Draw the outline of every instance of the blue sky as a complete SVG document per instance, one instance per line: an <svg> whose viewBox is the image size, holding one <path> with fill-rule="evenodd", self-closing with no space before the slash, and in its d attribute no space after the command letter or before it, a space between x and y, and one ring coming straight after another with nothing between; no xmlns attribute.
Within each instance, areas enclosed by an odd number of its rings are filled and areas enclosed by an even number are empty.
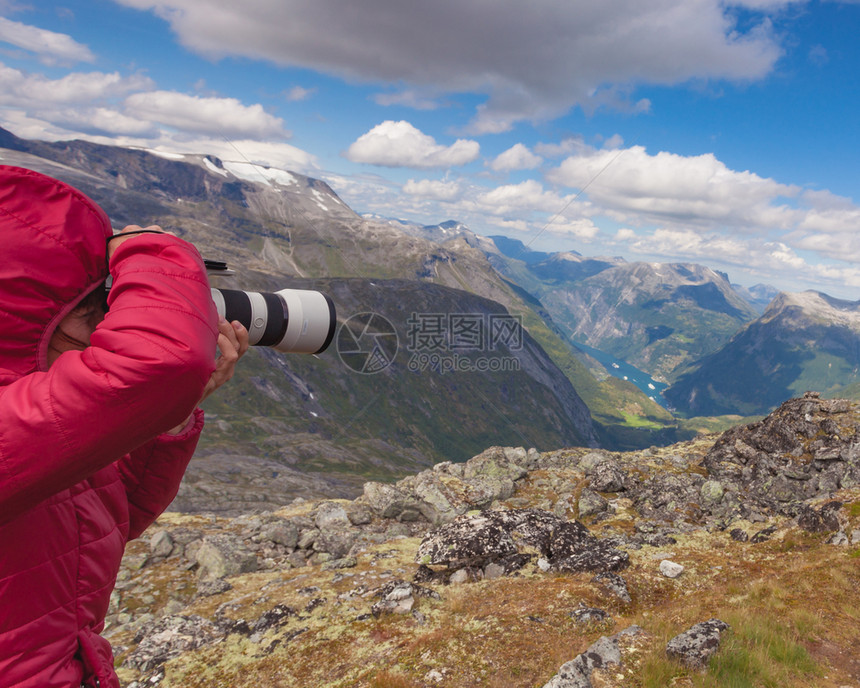
<svg viewBox="0 0 860 688"><path fill-rule="evenodd" d="M483 235L506 234L540 250L572 250L587 255L620 255L629 260L702 263L727 272L739 284L769 283L790 292L813 288L850 301L860 299L860 137L856 124L860 107L860 2L844 0L515 0L366 0L362 4L330 0L78 0L63 2L0 0L0 125L25 138L56 140L75 138L175 152L213 153L225 160L248 160L324 178L355 211L431 224L455 218Z"/></svg>

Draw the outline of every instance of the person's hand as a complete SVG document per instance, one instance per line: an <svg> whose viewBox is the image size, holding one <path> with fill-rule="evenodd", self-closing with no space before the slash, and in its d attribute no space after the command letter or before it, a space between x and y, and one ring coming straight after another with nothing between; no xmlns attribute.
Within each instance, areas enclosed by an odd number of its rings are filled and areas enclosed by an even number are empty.
<svg viewBox="0 0 860 688"><path fill-rule="evenodd" d="M225 383L233 377L236 364L249 348L249 335L247 330L239 321L228 322L222 317L219 322L218 348L219 352L215 369L205 387L200 402L204 400ZM174 435L180 434L193 419L193 413L185 422L169 431L167 434Z"/></svg>
<svg viewBox="0 0 860 688"><path fill-rule="evenodd" d="M109 260L120 245L138 235L148 233L159 233L172 234L171 232L167 232L157 225L153 225L143 228L137 225L129 225L124 228L118 233L108 240L107 247L107 256Z"/></svg>
<svg viewBox="0 0 860 688"><path fill-rule="evenodd" d="M219 322L219 330L218 343L219 355L216 361L216 367L204 390L201 402L210 396L217 389L232 378L236 364L249 348L249 334L246 328L238 321L228 322L222 317Z"/></svg>

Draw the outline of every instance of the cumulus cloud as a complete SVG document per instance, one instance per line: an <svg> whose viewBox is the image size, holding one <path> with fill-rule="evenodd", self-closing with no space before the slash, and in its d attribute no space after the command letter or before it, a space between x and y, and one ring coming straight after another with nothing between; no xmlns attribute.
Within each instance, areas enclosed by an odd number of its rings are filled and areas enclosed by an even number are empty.
<svg viewBox="0 0 860 688"><path fill-rule="evenodd" d="M0 16L0 42L4 42L36 54L43 63L48 65L61 64L71 64L79 62L95 62L95 57L88 47L77 42L68 35L54 32L10 20Z"/></svg>
<svg viewBox="0 0 860 688"><path fill-rule="evenodd" d="M518 170L533 169L539 166L544 161L541 157L531 152L523 143L518 143L513 146L499 155L487 165L492 169L497 172Z"/></svg>
<svg viewBox="0 0 860 688"><path fill-rule="evenodd" d="M103 107L91 107L89 108L68 108L55 110L52 116L53 123L75 132L112 135L142 137L158 137L158 128L151 122L127 115L114 109Z"/></svg>
<svg viewBox="0 0 860 688"><path fill-rule="evenodd" d="M28 74L0 63L0 107L21 109L30 118L42 119L75 132L155 136L160 124L193 136L208 135L257 138L284 138L290 136L284 129L282 120L266 112L260 104L244 105L234 98L202 97L173 92L153 90L154 83L150 78L140 75L124 76L118 73L86 72L73 72L55 80L40 74Z"/></svg>
<svg viewBox="0 0 860 688"><path fill-rule="evenodd" d="M286 136L282 120L268 113L258 104L247 106L234 98L200 97L172 91L152 91L130 95L125 102L126 108L137 116L170 127L199 134L222 135L233 137L242 136L260 138Z"/></svg>
<svg viewBox="0 0 860 688"><path fill-rule="evenodd" d="M551 0L532 0L526 12L518 0L496 0L490 12L480 0L440 0L419 5L386 0L368 0L359 6L346 6L341 1L258 0L253 3L228 3L221 0L115 0L124 5L150 11L167 20L185 47L207 57L240 56L269 60L277 64L309 68L353 80L376 83L400 83L444 93L479 92L489 97L471 125L474 132L505 131L519 120L555 117L577 104L587 106L592 99L616 98L633 84L677 84L693 79L757 80L770 72L782 51L766 17L739 26L733 19L731 6L743 6L757 12L774 12L793 0L746 0L727 3L722 0L585 0L574 3ZM385 30L380 30L380 17L385 17Z"/></svg>
<svg viewBox="0 0 860 688"><path fill-rule="evenodd" d="M480 145L474 141L459 139L449 146L441 146L430 136L425 134L406 121L392 121L388 120L378 125L357 139L346 152L346 156L350 161L391 167L434 168L442 168L465 165L477 159L480 151Z"/></svg>
<svg viewBox="0 0 860 688"><path fill-rule="evenodd" d="M306 174L320 176L320 165L316 156L289 144L238 138L227 141L222 137L193 136L183 132L166 131L132 118L125 119L121 113L106 109L82 112L70 109L65 120L53 111L51 122L17 109L0 109L0 126L9 129L21 138L52 141L79 139L105 145L147 149L164 153L197 154L212 154L224 160L249 166L249 176L258 174L252 168L257 165L295 171Z"/></svg>
<svg viewBox="0 0 860 688"><path fill-rule="evenodd" d="M22 107L29 107L45 110L57 105L88 104L102 100L124 95L133 91L151 87L152 83L150 79L137 75L124 77L117 73L102 73L98 72L80 73L71 73L59 79L52 79L36 74L30 75L0 63L0 105Z"/></svg>
<svg viewBox="0 0 860 688"><path fill-rule="evenodd" d="M403 187L404 193L423 198L441 201L450 202L459 198L461 194L461 189L459 184L453 181L431 180L416 180L410 179Z"/></svg>
<svg viewBox="0 0 860 688"><path fill-rule="evenodd" d="M590 200L622 222L714 225L757 230L790 227L797 221L797 213L785 200L799 195L800 188L782 184L747 171L733 171L711 154L684 156L665 152L649 155L643 147L635 146L627 149L588 151L567 158L559 166L548 173L548 178L555 183L585 192Z"/></svg>
<svg viewBox="0 0 860 688"><path fill-rule="evenodd" d="M781 240L773 240L757 236L728 236L713 232L703 233L688 229L661 228L644 232L625 228L615 232L615 244L624 246L622 250L650 259L697 262L729 271L733 274L744 274L756 281L769 281L789 291L801 291L808 288L824 289L834 293L845 293L847 288L860 286L860 268L850 262L830 263L816 260L813 254L802 255L802 246ZM843 260L857 260L843 254Z"/></svg>
<svg viewBox="0 0 860 688"><path fill-rule="evenodd" d="M553 158L579 154L591 153L592 149L580 137L569 137L559 142L549 143L541 142L535 145L535 153L549 158Z"/></svg>
<svg viewBox="0 0 860 688"><path fill-rule="evenodd" d="M500 216L527 216L539 217L544 224L551 217L557 218L548 226L548 231L553 231L554 227L561 226L565 218L581 219L592 214L587 203L577 202L574 195L563 197L552 191L546 190L538 181L531 179L517 184L502 185L478 194L475 199L475 205L482 213Z"/></svg>

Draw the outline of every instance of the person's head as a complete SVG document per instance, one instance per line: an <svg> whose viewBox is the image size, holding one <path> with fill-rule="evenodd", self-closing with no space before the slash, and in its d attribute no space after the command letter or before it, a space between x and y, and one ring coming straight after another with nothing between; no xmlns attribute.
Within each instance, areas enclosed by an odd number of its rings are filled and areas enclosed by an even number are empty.
<svg viewBox="0 0 860 688"><path fill-rule="evenodd" d="M50 346L58 341L54 335L60 325L72 341L89 341L87 332L67 328L88 312L87 295L98 292L108 273L105 242L112 234L109 218L100 207L79 191L64 183L31 170L0 165L0 302L0 378L10 379L48 368ZM92 312L84 320L91 320Z"/></svg>
<svg viewBox="0 0 860 688"><path fill-rule="evenodd" d="M105 293L103 289L97 287L66 315L53 332L48 344L47 357L47 364L49 368L62 353L72 350L84 350L90 343L90 339L98 324L104 319L106 312Z"/></svg>

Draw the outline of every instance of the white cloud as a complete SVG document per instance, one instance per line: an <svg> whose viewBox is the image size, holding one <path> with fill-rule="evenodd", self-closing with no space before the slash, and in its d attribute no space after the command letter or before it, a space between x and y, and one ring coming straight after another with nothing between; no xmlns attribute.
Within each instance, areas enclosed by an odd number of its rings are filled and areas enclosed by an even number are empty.
<svg viewBox="0 0 860 688"><path fill-rule="evenodd" d="M546 143L542 142L535 145L535 152L546 157L552 158L570 155L590 153L592 149L580 138L576 137L570 137L557 143Z"/></svg>
<svg viewBox="0 0 860 688"><path fill-rule="evenodd" d="M119 73L73 72L59 79L52 79L40 74L28 74L0 63L0 107L21 109L27 118L42 120L75 133L93 134L97 133L155 137L160 125L173 128L192 137L203 135L227 136L233 138L285 138L290 135L284 129L282 120L268 113L258 104L247 106L233 98L201 97L179 93L153 90L154 81L142 75L123 76Z"/></svg>
<svg viewBox="0 0 860 688"><path fill-rule="evenodd" d="M150 79L136 74L125 78L118 73L91 72L87 73L71 73L59 79L51 79L41 75L29 75L0 63L0 105L7 106L31 108L44 111L58 105L81 104L85 105L126 94L133 91L151 87L152 83Z"/></svg>
<svg viewBox="0 0 860 688"><path fill-rule="evenodd" d="M754 281L767 281L787 291L800 291L811 288L821 289L838 294L860 285L860 268L850 263L833 263L817 260L815 255L806 257L799 252L799 246L793 246L781 240L771 240L754 236L727 236L716 233L702 233L687 229L673 229L661 228L650 232L634 231L625 227L615 234L615 243L623 245L625 250L649 259L696 262L731 271L732 275L744 274Z"/></svg>
<svg viewBox="0 0 860 688"><path fill-rule="evenodd" d="M151 122L132 117L110 108L104 107L72 108L55 110L52 116L53 123L73 131L140 137L158 137L158 130Z"/></svg>
<svg viewBox="0 0 860 688"><path fill-rule="evenodd" d="M416 180L410 179L403 187L404 193L423 198L441 201L450 202L459 198L462 192L460 185L456 182L452 181L430 180Z"/></svg>
<svg viewBox="0 0 860 688"><path fill-rule="evenodd" d="M535 180L527 180L517 184L502 185L478 194L475 199L476 207L483 213L504 216L525 216L536 213L545 221L551 217L562 214L564 218L580 219L590 214L590 210L587 204L576 202L574 196L562 197L554 192L545 190L541 184ZM554 220L548 231L556 224Z"/></svg>
<svg viewBox="0 0 860 688"><path fill-rule="evenodd" d="M537 167L542 163L543 159L539 156L531 152L526 146L521 143L517 143L491 161L488 165L493 171L507 171L533 169Z"/></svg>
<svg viewBox="0 0 860 688"><path fill-rule="evenodd" d="M799 196L799 187L782 184L747 171L739 172L731 170L712 154L685 156L665 152L649 155L641 145L625 149L592 151L569 157L547 175L552 182L584 191L590 200L620 221L641 224L654 223L691 224L760 230L791 227L797 220L797 211L786 204L786 199Z"/></svg>
<svg viewBox="0 0 860 688"><path fill-rule="evenodd" d="M202 134L260 138L289 136L283 127L283 120L268 113L258 104L247 106L234 98L200 97L169 91L152 91L130 95L125 102L127 110L142 118L184 131Z"/></svg>
<svg viewBox="0 0 860 688"><path fill-rule="evenodd" d="M297 85L288 90L285 95L288 101L293 102L300 102L308 99L316 93L317 89L313 88L308 89Z"/></svg>
<svg viewBox="0 0 860 688"><path fill-rule="evenodd" d="M540 229L555 235L564 235L573 236L582 241L588 242L595 238L600 232L599 228L594 224L592 220L586 218L572 219L571 220L563 219L553 219L544 227Z"/></svg>
<svg viewBox="0 0 860 688"><path fill-rule="evenodd" d="M48 65L95 61L95 57L88 47L77 42L68 35L54 32L0 17L0 42L5 42L25 50L36 54L43 63Z"/></svg>
<svg viewBox="0 0 860 688"><path fill-rule="evenodd" d="M348 149L346 156L350 161L391 167L438 168L465 165L477 159L480 149L479 144L474 141L460 139L448 147L440 145L431 137L425 134L406 121L392 121L388 120L378 125L357 139Z"/></svg>
<svg viewBox="0 0 860 688"><path fill-rule="evenodd" d="M731 5L742 5L758 11L774 12L790 4L791 0L749 0L727 3L722 0L582 0L576 3L553 0L532 0L526 12L519 0L495 0L491 9L481 0L438 0L418 6L390 0L368 0L359 7L347 8L340 0L317 0L312 4L291 0L258 0L252 3L230 3L219 0L115 0L122 4L153 12L167 20L186 48L212 58L235 55L268 60L280 65L297 66L363 82L403 84L448 93L478 92L489 97L471 125L474 132L505 131L521 119L543 119L557 116L577 104L623 101L632 84L674 85L694 79L752 80L768 75L782 51L766 18L740 26L733 21ZM648 105L641 103L627 105L634 110Z"/></svg>

